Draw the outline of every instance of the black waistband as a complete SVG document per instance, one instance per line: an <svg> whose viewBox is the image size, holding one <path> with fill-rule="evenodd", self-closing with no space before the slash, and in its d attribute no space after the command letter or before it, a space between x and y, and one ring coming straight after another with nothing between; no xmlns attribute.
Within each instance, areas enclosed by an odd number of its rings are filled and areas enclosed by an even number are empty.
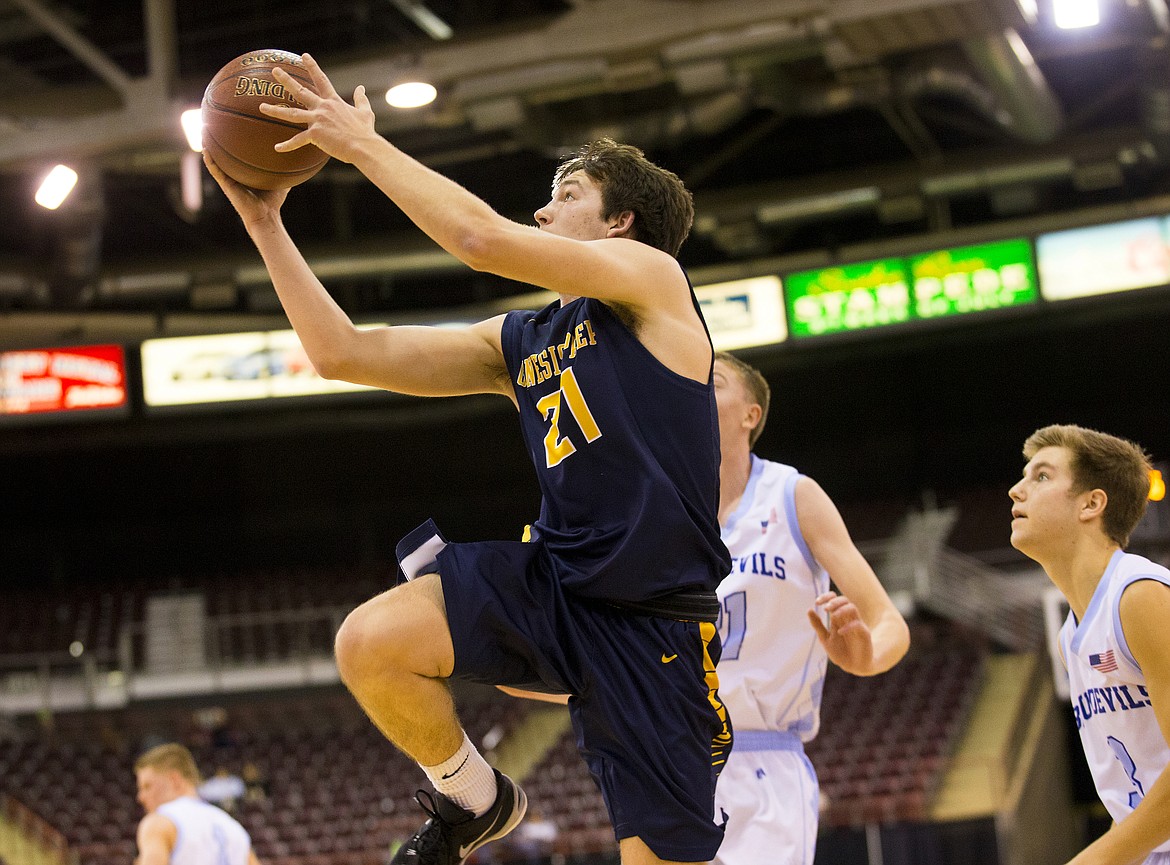
<svg viewBox="0 0 1170 865"><path fill-rule="evenodd" d="M632 614L646 615L683 621L704 622L713 623L717 622L720 610L720 603L715 592L698 590L683 590L668 595L637 602L610 600L603 602L607 605Z"/></svg>

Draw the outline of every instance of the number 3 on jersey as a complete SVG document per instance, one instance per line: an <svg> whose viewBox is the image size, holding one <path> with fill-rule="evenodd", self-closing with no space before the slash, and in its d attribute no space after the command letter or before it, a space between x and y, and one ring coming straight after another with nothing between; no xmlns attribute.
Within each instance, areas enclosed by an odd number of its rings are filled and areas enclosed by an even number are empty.
<svg viewBox="0 0 1170 865"><path fill-rule="evenodd" d="M567 436L561 436L559 425L562 404L566 406L589 444L599 438L602 434L591 413L571 367L567 367L561 372L559 389L545 396L535 405L550 425L544 439L547 467L552 468L569 456L576 452L576 448Z"/></svg>

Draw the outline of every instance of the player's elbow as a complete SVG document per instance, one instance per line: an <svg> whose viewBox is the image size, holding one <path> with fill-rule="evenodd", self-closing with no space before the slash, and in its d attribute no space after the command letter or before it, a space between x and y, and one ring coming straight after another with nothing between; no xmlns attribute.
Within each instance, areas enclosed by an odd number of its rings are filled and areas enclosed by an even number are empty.
<svg viewBox="0 0 1170 865"><path fill-rule="evenodd" d="M320 378L328 380L345 380L350 365L345 354L337 351L315 353L309 357L311 366Z"/></svg>
<svg viewBox="0 0 1170 865"><path fill-rule="evenodd" d="M363 367L363 355L362 332L351 327L316 345L307 354L309 361L317 375L326 380L356 381Z"/></svg>
<svg viewBox="0 0 1170 865"><path fill-rule="evenodd" d="M465 264L474 270L482 272L498 272L507 253L508 232L505 219L496 218L479 220L465 228L459 237L455 248L451 252Z"/></svg>

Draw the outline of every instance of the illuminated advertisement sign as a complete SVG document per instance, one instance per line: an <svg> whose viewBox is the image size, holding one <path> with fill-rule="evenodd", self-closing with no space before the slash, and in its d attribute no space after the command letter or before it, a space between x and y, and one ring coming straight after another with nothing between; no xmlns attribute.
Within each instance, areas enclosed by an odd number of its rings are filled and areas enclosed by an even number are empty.
<svg viewBox="0 0 1170 865"><path fill-rule="evenodd" d="M908 259L913 285L915 317L923 319L1008 307L1034 302L1037 296L1037 283L1030 242L1025 239L1015 239L933 252Z"/></svg>
<svg viewBox="0 0 1170 865"><path fill-rule="evenodd" d="M1039 235L1037 242L1041 294L1047 300L1060 300L1162 285L1170 284L1170 254L1167 247L1165 218L1151 217L1104 225L1081 228Z"/></svg>
<svg viewBox="0 0 1170 865"><path fill-rule="evenodd" d="M145 405L149 407L189 405L374 390L366 386L320 378L312 367L295 332L290 330L152 339L144 342L141 349Z"/></svg>
<svg viewBox="0 0 1170 865"><path fill-rule="evenodd" d="M102 345L60 348L17 350L0 353L0 416L5 417L118 409L127 408L125 359L122 347L115 345Z"/></svg>
<svg viewBox="0 0 1170 865"><path fill-rule="evenodd" d="M1034 303L1038 295L1037 279L1029 240L1014 239L944 250L904 258L890 258L791 274L783 280L790 330L796 336L809 336L865 329Z"/></svg>
<svg viewBox="0 0 1170 865"><path fill-rule="evenodd" d="M816 335L869 328L908 321L911 316L911 299L907 272L901 259L885 259L790 274L784 279L784 290L789 317L789 328L794 336Z"/></svg>
<svg viewBox="0 0 1170 865"><path fill-rule="evenodd" d="M780 278L774 276L765 276L695 287L695 292L716 350L727 351L783 342L787 337Z"/></svg>

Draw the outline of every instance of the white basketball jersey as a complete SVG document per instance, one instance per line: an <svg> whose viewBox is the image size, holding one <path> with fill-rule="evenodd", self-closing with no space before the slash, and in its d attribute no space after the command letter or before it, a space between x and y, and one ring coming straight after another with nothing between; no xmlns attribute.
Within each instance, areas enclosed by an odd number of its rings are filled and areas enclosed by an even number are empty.
<svg viewBox="0 0 1170 865"><path fill-rule="evenodd" d="M182 797L159 806L157 811L175 824L177 831L176 842L170 860L170 865L247 865L252 844L247 831L233 818L221 809L195 797Z"/></svg>
<svg viewBox="0 0 1170 865"><path fill-rule="evenodd" d="M1127 644L1120 621L1119 606L1123 591L1136 580L1153 579L1170 586L1170 571L1142 557L1117 551L1109 564L1079 625L1071 611L1060 633L1060 643L1069 675L1074 717L1099 797L1116 823L1127 817L1170 762L1170 748L1162 735L1146 687L1146 681ZM1162 852L1170 851L1170 841L1155 849Z"/></svg>
<svg viewBox="0 0 1170 865"><path fill-rule="evenodd" d="M719 627L723 649L718 666L719 692L737 731L764 730L791 732L806 743L816 736L827 657L805 615L818 595L829 589L829 576L814 560L800 532L794 501L795 486L801 476L794 468L752 456L751 473L740 503L720 533L731 554L732 570L716 589L722 605Z"/></svg>

